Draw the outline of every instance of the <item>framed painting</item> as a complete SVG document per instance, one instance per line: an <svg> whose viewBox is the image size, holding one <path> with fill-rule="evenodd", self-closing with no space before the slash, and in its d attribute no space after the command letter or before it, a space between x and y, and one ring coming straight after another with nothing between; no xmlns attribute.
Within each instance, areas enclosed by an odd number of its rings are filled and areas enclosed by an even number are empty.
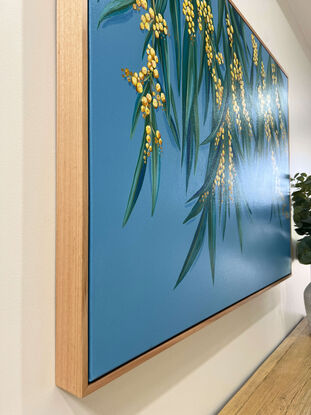
<svg viewBox="0 0 311 415"><path fill-rule="evenodd" d="M230 0L58 0L58 59L57 196L56 385L77 396L83 397L248 300L286 279L291 274L289 171L288 81L287 74Z"/></svg>

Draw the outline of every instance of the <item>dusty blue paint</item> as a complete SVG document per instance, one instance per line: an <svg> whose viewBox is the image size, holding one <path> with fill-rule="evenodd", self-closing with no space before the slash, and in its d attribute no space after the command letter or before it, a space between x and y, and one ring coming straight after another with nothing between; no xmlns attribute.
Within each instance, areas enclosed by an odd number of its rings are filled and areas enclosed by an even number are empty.
<svg viewBox="0 0 311 415"><path fill-rule="evenodd" d="M151 348L290 273L290 220L284 220L282 229L275 218L270 222L270 202L273 191L273 176L270 163L262 160L244 167L247 199L253 211L252 223L243 215L244 251L240 252L235 216L229 221L225 241L217 234L216 278L213 286L210 270L207 241L204 245L199 257L178 289L173 289L186 256L197 225L197 219L183 226L183 221L190 211L185 202L185 174L180 167L180 155L170 136L162 115L159 127L164 138L164 150L161 162L161 183L155 215L151 218L151 194L149 169L142 191L128 224L122 229L122 223L140 145L142 125L141 120L132 141L129 136L135 93L121 77L121 67L138 68L142 66L141 53L145 35L138 29L139 16L130 11L125 15L116 17L105 24L103 28L97 29L97 24L102 7L107 1L89 0L90 12L89 28L90 98L90 172L89 304L89 381L94 380ZM205 173L205 161L208 151L208 147L201 151L196 175L191 179L188 196L198 189ZM288 158L284 153L284 159L279 167L283 174L282 189L288 198ZM202 137L209 134L208 124L202 131ZM264 51L265 64L269 56ZM171 66L175 67L171 53Z"/></svg>

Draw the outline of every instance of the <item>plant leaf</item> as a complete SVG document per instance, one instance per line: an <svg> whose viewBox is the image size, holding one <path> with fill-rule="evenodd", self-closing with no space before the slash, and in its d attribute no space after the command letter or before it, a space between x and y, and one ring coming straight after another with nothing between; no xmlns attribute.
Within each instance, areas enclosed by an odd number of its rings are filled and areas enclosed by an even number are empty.
<svg viewBox="0 0 311 415"><path fill-rule="evenodd" d="M132 183L130 194L128 200L127 207L124 216L123 222L123 226L125 226L132 212L137 200L141 190L144 181L146 169L146 165L143 160L145 145L145 128L143 136L139 155Z"/></svg>
<svg viewBox="0 0 311 415"><path fill-rule="evenodd" d="M170 12L171 16L173 33L175 50L175 56L177 76L178 91L180 91L181 70L180 65L181 67L181 45L180 38L181 40L180 18L180 0L169 0Z"/></svg>
<svg viewBox="0 0 311 415"><path fill-rule="evenodd" d="M123 13L130 9L133 4L134 2L135 4L135 0L113 0L104 6L102 13L99 19L98 26L99 27L104 21L105 20L110 17L118 14Z"/></svg>
<svg viewBox="0 0 311 415"><path fill-rule="evenodd" d="M218 21L217 32L216 43L217 47L218 47L220 39L223 26L224 26L223 21L224 8L225 4L225 0L218 0Z"/></svg>
<svg viewBox="0 0 311 415"><path fill-rule="evenodd" d="M186 276L199 253L203 244L206 228L207 219L206 208L204 208L198 225L192 242L187 256L182 268L181 272L177 281L175 287L176 288Z"/></svg>

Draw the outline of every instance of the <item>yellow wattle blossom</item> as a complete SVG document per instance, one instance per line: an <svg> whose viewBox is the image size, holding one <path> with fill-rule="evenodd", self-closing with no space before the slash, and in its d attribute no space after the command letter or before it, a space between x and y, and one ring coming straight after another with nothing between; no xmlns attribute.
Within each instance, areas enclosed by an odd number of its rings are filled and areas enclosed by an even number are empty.
<svg viewBox="0 0 311 415"><path fill-rule="evenodd" d="M218 53L215 57L219 65L224 64L224 60L223 56L221 52L218 52Z"/></svg>
<svg viewBox="0 0 311 415"><path fill-rule="evenodd" d="M262 82L263 90L267 89L266 88L266 82L265 77L266 79L266 74L264 64L262 60L261 65L261 74Z"/></svg>
<svg viewBox="0 0 311 415"><path fill-rule="evenodd" d="M211 39L209 34L207 30L205 32L205 49L207 57L208 66L211 67L213 63L213 57L214 57L213 53L213 49Z"/></svg>
<svg viewBox="0 0 311 415"><path fill-rule="evenodd" d="M252 129L250 116L247 107L246 103L245 90L245 86L243 78L243 73L242 66L235 52L234 53L233 65L230 63L231 83L232 94L233 108L236 115L236 122L239 129L241 132L242 128L240 113L240 108L237 101L237 86L239 87L241 103L242 103L242 109L243 115L245 120L248 125L249 132L249 136L252 136Z"/></svg>
<svg viewBox="0 0 311 415"><path fill-rule="evenodd" d="M204 20L205 28L205 50L207 58L207 62L214 84L216 92L216 102L219 108L221 107L222 103L224 87L222 85L221 79L217 77L216 68L217 62L219 66L224 63L224 59L221 52L216 53L213 48L211 35L214 31L213 16L211 9L209 5L207 5L206 0L201 1L197 0L197 4L199 16L198 22L200 30L202 30L202 21Z"/></svg>
<svg viewBox="0 0 311 415"><path fill-rule="evenodd" d="M219 130L218 130L215 141L215 147L217 147L219 145L220 139L224 140L224 134L225 132L224 127L224 123L223 123Z"/></svg>
<svg viewBox="0 0 311 415"><path fill-rule="evenodd" d="M277 79L276 72L276 68L274 63L271 64L272 76L272 81L273 85L277 85Z"/></svg>
<svg viewBox="0 0 311 415"><path fill-rule="evenodd" d="M184 0L183 3L183 13L186 19L188 27L188 33L191 37L195 37L195 29L194 16L195 18L194 11L194 7L192 1L193 0Z"/></svg>
<svg viewBox="0 0 311 415"><path fill-rule="evenodd" d="M258 87L257 92L258 90L258 95L260 106L260 111L264 118L265 126L265 133L268 143L272 137L272 133L274 130L274 119L271 108L271 98L270 94L265 94L266 88L266 73L265 68L263 62L261 62L261 77L262 83ZM278 100L279 98L277 90L276 99L276 105L280 104ZM278 107L280 116L282 121L282 115L280 106ZM276 134L277 132L276 141L278 144L278 132L275 131ZM281 130L284 126L284 123L282 123Z"/></svg>
<svg viewBox="0 0 311 415"><path fill-rule="evenodd" d="M151 6L148 11L148 12L141 16L140 29L150 31L151 27L154 32L156 38L159 38L161 35L166 36L168 35L168 29L166 20L163 17L160 13L156 14L153 8Z"/></svg>
<svg viewBox="0 0 311 415"><path fill-rule="evenodd" d="M152 155L153 151L162 151L162 141L161 134L158 129L157 131L152 130L151 124L150 126L149 123L146 127L145 147L143 159L145 164L147 163L147 159Z"/></svg>
<svg viewBox="0 0 311 415"><path fill-rule="evenodd" d="M196 2L198 13L198 26L200 31L204 30L203 29L203 23L205 24L207 29L209 33L213 33L215 29L214 27L212 10L209 4L208 6L206 0L201 1L197 0Z"/></svg>
<svg viewBox="0 0 311 415"><path fill-rule="evenodd" d="M221 141L221 152L218 166L213 184L213 191L215 193L216 187L220 188L223 193L225 190L225 186L228 186L230 200L233 200L233 196L234 178L236 174L233 157L232 140L232 136L230 130L230 124L231 126L229 111L228 111L226 116L227 138L227 147L226 145L224 125L220 128L215 141L215 145L219 145ZM226 155L226 147L228 151Z"/></svg>
<svg viewBox="0 0 311 415"><path fill-rule="evenodd" d="M271 66L272 72L272 80L273 84L275 87L275 94L276 104L278 111L279 123L282 137L283 141L286 137L286 133L283 119L280 101L279 92L277 88L276 88L278 80L277 77L276 72L276 68L274 63L273 62Z"/></svg>
<svg viewBox="0 0 311 415"><path fill-rule="evenodd" d="M226 171L225 160L225 143L223 138L222 142L221 147L221 153L219 162L215 178L213 184L213 191L215 191L216 187L220 187L224 192L224 187L226 175L225 169Z"/></svg>
<svg viewBox="0 0 311 415"><path fill-rule="evenodd" d="M258 47L257 43L255 39L255 37L252 33L251 35L252 44L253 50L253 61L256 67L257 65L258 67Z"/></svg>
<svg viewBox="0 0 311 415"><path fill-rule="evenodd" d="M207 191L203 193L200 199L200 200L203 204L206 200L209 194L209 191Z"/></svg>
<svg viewBox="0 0 311 415"><path fill-rule="evenodd" d="M234 30L232 25L231 24L230 19L228 13L226 18L227 32L230 46L232 49L233 45L233 36Z"/></svg>
<svg viewBox="0 0 311 415"><path fill-rule="evenodd" d="M136 4L135 2L132 7L134 8L132 9L139 11L141 7L142 8L146 10L147 10L148 6L147 1L145 0L136 0Z"/></svg>

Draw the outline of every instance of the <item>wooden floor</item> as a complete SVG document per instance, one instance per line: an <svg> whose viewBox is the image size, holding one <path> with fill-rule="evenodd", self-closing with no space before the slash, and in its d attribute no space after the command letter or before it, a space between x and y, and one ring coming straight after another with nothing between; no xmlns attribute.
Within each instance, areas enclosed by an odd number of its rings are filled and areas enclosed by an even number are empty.
<svg viewBox="0 0 311 415"><path fill-rule="evenodd" d="M311 332L305 318L259 368L222 410L218 413L220 415L311 415Z"/></svg>

